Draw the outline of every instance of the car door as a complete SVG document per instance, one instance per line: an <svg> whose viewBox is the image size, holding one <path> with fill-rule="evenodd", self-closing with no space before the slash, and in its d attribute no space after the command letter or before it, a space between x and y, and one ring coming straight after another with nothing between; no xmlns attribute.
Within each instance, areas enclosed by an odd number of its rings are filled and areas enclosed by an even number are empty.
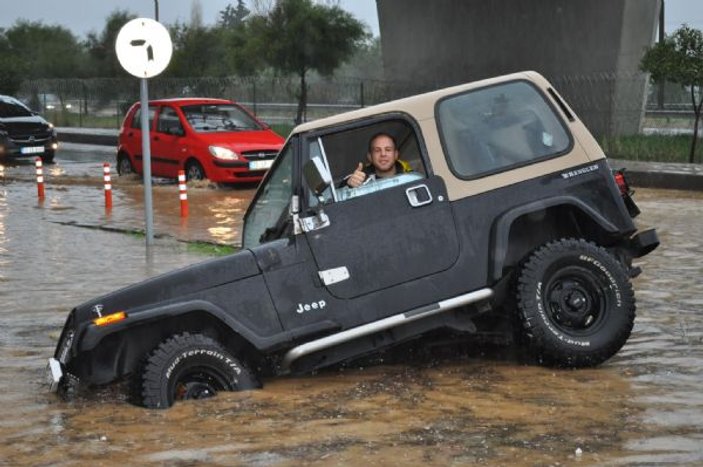
<svg viewBox="0 0 703 467"><path fill-rule="evenodd" d="M176 109L171 106L164 105L159 108L155 130L152 134L151 145L152 143L152 170L155 175L172 178L177 177L179 169L183 169L184 165L183 162L187 155L187 147L185 143L185 130Z"/></svg>
<svg viewBox="0 0 703 467"><path fill-rule="evenodd" d="M450 268L457 260L459 253L459 243L452 210L449 202L444 181L438 176L413 173L399 176L389 181L389 186L378 190L362 187L367 192L360 195L342 196L341 190L334 194L334 200L323 206L330 225L308 231L306 237L322 278L326 277L325 286L333 296L343 299L350 299L390 288L436 274ZM326 158L322 139L311 138L307 141L308 157L316 157L316 153Z"/></svg>
<svg viewBox="0 0 703 467"><path fill-rule="evenodd" d="M332 297L326 289L322 287L316 273L317 268L304 235L297 233L289 210L291 198L299 190L298 140L294 137L282 150L257 192L244 218L243 247L251 250L263 275L272 300L275 306L284 330L295 331L298 336L307 332L314 333L335 329L348 325L345 303Z"/></svg>
<svg viewBox="0 0 703 467"><path fill-rule="evenodd" d="M124 131L122 136L124 139L122 143L127 147L129 152L134 156L135 168L139 173L143 173L142 135L141 118L141 107L137 107L134 113L134 115L128 127ZM153 128L154 120L156 112L156 106L150 105L148 111L148 122L149 128Z"/></svg>

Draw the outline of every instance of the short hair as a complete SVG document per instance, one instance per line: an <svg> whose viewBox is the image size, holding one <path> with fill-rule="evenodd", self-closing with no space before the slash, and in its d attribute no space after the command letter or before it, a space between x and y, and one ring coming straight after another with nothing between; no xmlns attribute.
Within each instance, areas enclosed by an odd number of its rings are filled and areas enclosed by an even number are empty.
<svg viewBox="0 0 703 467"><path fill-rule="evenodd" d="M397 150L398 148L397 142L394 136L386 132L380 132L376 133L369 139L368 146L367 150L370 155L372 151L372 145L373 141L379 137L387 137L392 140L395 149Z"/></svg>

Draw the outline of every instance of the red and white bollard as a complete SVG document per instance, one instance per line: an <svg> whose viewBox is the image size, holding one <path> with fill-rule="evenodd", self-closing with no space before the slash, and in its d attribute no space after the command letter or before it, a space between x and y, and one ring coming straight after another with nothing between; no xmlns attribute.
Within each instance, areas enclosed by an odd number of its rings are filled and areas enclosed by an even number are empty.
<svg viewBox="0 0 703 467"><path fill-rule="evenodd" d="M112 193L110 169L110 164L106 162L103 166L104 187L105 207L107 209L112 209Z"/></svg>
<svg viewBox="0 0 703 467"><path fill-rule="evenodd" d="M36 172L37 188L38 199L45 199L44 185L43 168L43 164L41 158L37 157L35 161Z"/></svg>
<svg viewBox="0 0 703 467"><path fill-rule="evenodd" d="M178 181L180 204L180 217L188 217L188 204L187 193L186 178L184 170L179 170L178 175Z"/></svg>

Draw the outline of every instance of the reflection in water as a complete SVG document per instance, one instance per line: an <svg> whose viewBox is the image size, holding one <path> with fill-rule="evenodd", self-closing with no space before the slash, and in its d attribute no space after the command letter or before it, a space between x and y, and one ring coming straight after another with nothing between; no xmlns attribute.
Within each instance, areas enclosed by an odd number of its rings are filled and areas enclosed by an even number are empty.
<svg viewBox="0 0 703 467"><path fill-rule="evenodd" d="M184 245L161 238L145 256L144 238L66 225L72 223L129 230L139 229L143 221L141 184L122 181L115 192L112 217L104 217L99 187L75 183L41 209L36 209L34 186L28 182L15 182L12 190L0 191L0 375L0 403L4 407L0 427L0 465L52 465L65 463L68 450L72 464L103 464L328 465L439 465L480 463L490 465L608 465L674 463L703 464L703 317L701 313L700 257L703 253L703 195L669 191L639 190L636 197L643 211L640 222L657 226L663 243L659 250L642 260L644 272L636 281L638 315L632 339L608 364L596 369L567 371L528 366L485 347L466 346L438 356L420 346L409 347L401 360L413 364L389 363L360 368L359 364L300 377L277 378L265 382L264 390L220 394L212 400L181 403L166 411L148 411L126 403L121 388L108 388L79 395L74 401L61 401L46 392L42 372L69 309L84 300L153 275L204 259L189 253ZM238 243L241 217L254 190L213 190L205 187L189 190L191 217L181 222L176 185L155 187L155 231L183 238Z"/></svg>

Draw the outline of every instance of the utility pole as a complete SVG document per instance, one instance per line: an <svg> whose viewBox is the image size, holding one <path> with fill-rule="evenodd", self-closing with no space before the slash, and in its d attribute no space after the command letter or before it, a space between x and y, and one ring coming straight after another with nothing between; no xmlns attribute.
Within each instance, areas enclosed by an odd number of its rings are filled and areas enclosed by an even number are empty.
<svg viewBox="0 0 703 467"><path fill-rule="evenodd" d="M155 19L158 23L159 19L159 5L158 0L154 0L155 8Z"/></svg>
<svg viewBox="0 0 703 467"><path fill-rule="evenodd" d="M658 41L661 45L665 39L665 5L664 7L665 0L661 0L660 14L659 16ZM664 107L665 93L665 83L663 80L658 86L658 91L657 106L661 111Z"/></svg>

